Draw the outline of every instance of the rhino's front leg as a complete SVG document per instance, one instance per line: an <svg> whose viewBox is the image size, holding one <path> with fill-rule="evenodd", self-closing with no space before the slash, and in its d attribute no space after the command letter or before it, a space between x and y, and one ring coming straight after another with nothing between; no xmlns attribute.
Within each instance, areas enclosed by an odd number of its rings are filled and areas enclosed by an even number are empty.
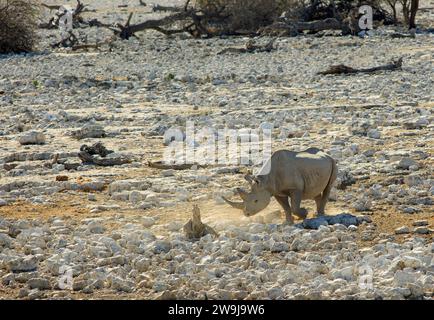
<svg viewBox="0 0 434 320"><path fill-rule="evenodd" d="M277 201L282 207L284 210L286 218L286 222L289 224L293 224L294 222L291 212L291 208L289 204L288 197L289 196L274 196Z"/></svg>
<svg viewBox="0 0 434 320"><path fill-rule="evenodd" d="M291 192L291 202L292 212L296 215L302 219L304 219L306 218L308 213L306 209L305 208L301 208L302 192L303 191L295 190Z"/></svg>

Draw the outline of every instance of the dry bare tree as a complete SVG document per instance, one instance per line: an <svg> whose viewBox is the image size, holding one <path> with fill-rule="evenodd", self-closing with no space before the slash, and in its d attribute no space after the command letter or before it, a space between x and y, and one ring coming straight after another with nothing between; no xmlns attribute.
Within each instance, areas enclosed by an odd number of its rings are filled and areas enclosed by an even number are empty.
<svg viewBox="0 0 434 320"><path fill-rule="evenodd" d="M404 19L405 24L408 25L409 29L417 28L416 27L416 15L419 8L419 0L399 0L402 6L402 11Z"/></svg>
<svg viewBox="0 0 434 320"><path fill-rule="evenodd" d="M397 9L396 7L399 0L385 0L385 1L389 6L392 11L393 19L394 23L396 23L398 22Z"/></svg>

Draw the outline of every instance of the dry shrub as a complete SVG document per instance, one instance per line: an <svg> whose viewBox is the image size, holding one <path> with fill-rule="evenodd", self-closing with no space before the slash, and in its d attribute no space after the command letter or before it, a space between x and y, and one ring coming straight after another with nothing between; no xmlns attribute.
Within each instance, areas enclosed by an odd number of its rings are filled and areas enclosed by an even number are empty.
<svg viewBox="0 0 434 320"><path fill-rule="evenodd" d="M31 52L34 46L36 38L37 19L38 9L37 2L34 0L0 0L0 53L10 53Z"/></svg>
<svg viewBox="0 0 434 320"><path fill-rule="evenodd" d="M212 18L205 22L207 27L212 26L215 21L219 30L226 30L222 33L232 34L244 31L249 32L254 32L260 28L270 25L274 22L284 13L286 18L297 21L307 21L322 20L328 18L335 18L342 21L353 11L365 4L370 5L373 9L374 21L382 21L387 24L394 21L393 16L383 9L381 4L386 0L196 0L194 5L208 16L214 17L214 22ZM418 1L416 0L395 0L398 1Z"/></svg>
<svg viewBox="0 0 434 320"><path fill-rule="evenodd" d="M224 17L224 21L229 31L254 31L262 27L269 25L277 19L295 0L196 0L195 6L202 11L211 16L218 17L220 23L222 22L221 17Z"/></svg>

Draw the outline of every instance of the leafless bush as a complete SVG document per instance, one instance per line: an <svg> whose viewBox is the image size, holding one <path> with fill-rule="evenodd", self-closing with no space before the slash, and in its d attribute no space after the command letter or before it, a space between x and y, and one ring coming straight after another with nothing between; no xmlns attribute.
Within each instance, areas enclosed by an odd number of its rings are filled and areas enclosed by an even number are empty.
<svg viewBox="0 0 434 320"><path fill-rule="evenodd" d="M196 0L195 7L211 16L215 16L221 27L222 21L230 31L246 31L251 32L256 30L261 27L267 26L273 23L284 13L285 18L296 21L307 21L323 20L329 18L334 18L341 21L348 17L350 13L362 5L368 4L373 8L374 18L375 21L382 21L389 24L394 22L393 16L382 7L382 2L387 0ZM399 0L402 1L412 1L410 0Z"/></svg>
<svg viewBox="0 0 434 320"><path fill-rule="evenodd" d="M32 51L36 40L36 35L35 31L37 27L36 20L37 20L38 8L36 0L0 0L0 53L16 53Z"/></svg>
<svg viewBox="0 0 434 320"><path fill-rule="evenodd" d="M299 0L196 0L195 7L206 13L210 16L218 17L219 22L226 24L227 28L234 31L249 31L256 30L261 27L269 25L273 22L286 10L294 3ZM224 21L220 20L223 16Z"/></svg>

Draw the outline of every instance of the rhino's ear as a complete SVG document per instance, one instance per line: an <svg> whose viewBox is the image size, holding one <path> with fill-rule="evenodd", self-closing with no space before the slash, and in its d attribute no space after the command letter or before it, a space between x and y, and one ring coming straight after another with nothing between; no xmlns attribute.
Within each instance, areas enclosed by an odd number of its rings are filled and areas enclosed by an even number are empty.
<svg viewBox="0 0 434 320"><path fill-rule="evenodd" d="M256 186L261 186L264 180L264 176L260 175L257 176L256 177L255 175L254 180L256 184Z"/></svg>

